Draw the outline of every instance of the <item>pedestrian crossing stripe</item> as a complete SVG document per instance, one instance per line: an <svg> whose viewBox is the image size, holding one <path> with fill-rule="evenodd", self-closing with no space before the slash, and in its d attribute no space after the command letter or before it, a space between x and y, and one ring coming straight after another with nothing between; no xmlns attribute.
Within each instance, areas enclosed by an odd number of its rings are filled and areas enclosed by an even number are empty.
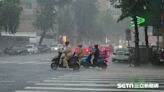
<svg viewBox="0 0 164 92"><path fill-rule="evenodd" d="M77 87L111 87L116 88L117 87L117 83L105 84L96 84L92 83L94 84L89 83L91 84L85 83L79 83L81 84L73 83L75 84L69 83L35 83L35 85L40 86L63 86L67 87L65 86L70 87L72 86ZM160 86L160 88L164 88L164 86Z"/></svg>
<svg viewBox="0 0 164 92"><path fill-rule="evenodd" d="M44 80L44 82L63 82L64 83L69 82L74 83L75 82L86 83L84 82L89 83L112 83L115 82L113 83L124 82L131 82L131 80L93 80L95 79L89 80L90 79L86 80L88 79L84 80L86 79L72 80L66 80L62 79L64 80ZM164 81L163 79L162 81L160 80L156 81L158 80L145 80L145 82L154 82L163 83Z"/></svg>
<svg viewBox="0 0 164 92"><path fill-rule="evenodd" d="M66 75L60 76L56 78L72 78L83 77L87 77L88 79L88 77L101 78L121 78L119 77L124 78L147 78L145 79L152 78L163 78L164 80L164 76L159 76L149 75L145 75L141 77L142 76L137 76L136 74L134 75L129 75L131 76L124 75L126 76L122 75L120 76L119 74L115 75L114 74L110 75L108 74L104 74L100 72L99 74L93 74L91 73L87 74L89 73L84 73L83 76L82 75L82 73L80 74ZM103 76L102 77L102 75L103 75Z"/></svg>
<svg viewBox="0 0 164 92"><path fill-rule="evenodd" d="M113 81L117 80L120 81L124 81L128 80L134 82L142 82L143 81L144 83L145 79L147 81L164 81L164 79L160 79L146 78L127 78L129 77L125 78L102 78L104 77L100 78L98 78L92 77L94 78L90 77L87 77L89 78L85 77L84 78L88 78L87 79L83 79L83 78L84 77L80 77L78 78L52 78L52 80L69 80L67 79L72 80L82 80L95 81Z"/></svg>
<svg viewBox="0 0 164 92"><path fill-rule="evenodd" d="M139 89L118 89L104 88L77 88L71 87L73 88L59 87L25 87L26 90L50 90L54 91L55 90L70 91L91 91L96 92L94 91L103 92L135 92L133 91L137 92L135 91L140 92L155 92L153 91L158 92L164 92L162 91L155 90L151 91L153 90ZM20 91L15 91L18 92Z"/></svg>
<svg viewBox="0 0 164 92"><path fill-rule="evenodd" d="M87 74L91 71L80 71L82 72L77 72L66 75L64 75L57 77L45 80L41 81L43 82L38 82L38 81L34 83L34 86L28 86L23 89L25 90L18 90L14 92L73 92L94 92L164 92L159 90L162 89L164 89L164 78L163 80L162 76L158 77L152 76L147 75L147 76L133 76L133 77L131 75L130 78L126 75L120 76L114 75L110 75L99 72L99 71L95 73L96 72L92 72L89 74ZM117 83L121 83L132 82L128 80L132 80L133 78L134 77L134 80L138 79L142 79L146 80L144 82L148 81L154 83L160 83L159 88L160 89L122 89L117 88Z"/></svg>
<svg viewBox="0 0 164 92"><path fill-rule="evenodd" d="M105 91L108 92L164 92L162 91L153 91L155 90L151 91L153 90L142 90L138 91L134 90L119 90L121 89L117 90L112 90L112 89L109 91ZM43 90L37 91L25 91L21 90L23 91L14 91L17 92L55 92L53 91L41 91ZM67 92L69 91L64 90ZM63 92L62 89L61 91ZM96 92L95 90L94 92ZM102 91L101 90L101 92L102 92Z"/></svg>
<svg viewBox="0 0 164 92"><path fill-rule="evenodd" d="M112 84L90 84L86 83L88 84L84 83L77 84L67 83L68 84L64 83L63 84L61 83L37 83L34 85L41 86L76 86L77 87L84 86L82 87L87 86L92 87L90 86L97 87L116 87L116 85Z"/></svg>

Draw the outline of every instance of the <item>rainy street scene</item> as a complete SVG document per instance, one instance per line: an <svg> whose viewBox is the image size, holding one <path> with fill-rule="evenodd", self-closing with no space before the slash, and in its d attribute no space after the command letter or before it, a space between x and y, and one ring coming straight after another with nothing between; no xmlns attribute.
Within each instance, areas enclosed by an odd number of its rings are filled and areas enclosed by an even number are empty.
<svg viewBox="0 0 164 92"><path fill-rule="evenodd" d="M164 0L0 0L0 92L164 92Z"/></svg>

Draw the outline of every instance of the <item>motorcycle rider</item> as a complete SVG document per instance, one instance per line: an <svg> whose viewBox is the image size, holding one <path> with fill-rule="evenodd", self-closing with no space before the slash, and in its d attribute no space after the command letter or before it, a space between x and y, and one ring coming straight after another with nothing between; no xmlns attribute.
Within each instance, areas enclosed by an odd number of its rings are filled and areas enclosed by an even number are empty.
<svg viewBox="0 0 164 92"><path fill-rule="evenodd" d="M63 65L65 68L69 68L68 63L68 61L72 55L72 52L71 47L69 41L67 41L66 43L65 41L65 46L62 52L63 54L60 60L59 64L62 64L63 62Z"/></svg>
<svg viewBox="0 0 164 92"><path fill-rule="evenodd" d="M100 55L99 51L100 53L99 48L98 44L97 43L94 47L94 53L93 66L97 66L96 65L98 61L98 59Z"/></svg>

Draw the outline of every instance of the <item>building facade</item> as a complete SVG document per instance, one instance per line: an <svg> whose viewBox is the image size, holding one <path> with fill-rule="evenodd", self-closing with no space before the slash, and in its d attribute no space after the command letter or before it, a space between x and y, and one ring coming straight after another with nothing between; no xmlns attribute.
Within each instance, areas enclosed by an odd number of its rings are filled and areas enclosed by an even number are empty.
<svg viewBox="0 0 164 92"><path fill-rule="evenodd" d="M18 32L35 32L36 30L33 25L33 23L35 19L35 14L37 6L36 0L20 0L22 5L23 9L20 19L20 24L18 30Z"/></svg>

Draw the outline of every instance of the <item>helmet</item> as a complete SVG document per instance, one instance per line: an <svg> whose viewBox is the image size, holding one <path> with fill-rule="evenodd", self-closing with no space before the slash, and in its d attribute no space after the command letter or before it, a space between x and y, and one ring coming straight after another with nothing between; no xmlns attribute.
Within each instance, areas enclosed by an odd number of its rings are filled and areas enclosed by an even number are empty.
<svg viewBox="0 0 164 92"><path fill-rule="evenodd" d="M82 48L82 47L81 43L80 45L77 46L81 48Z"/></svg>
<svg viewBox="0 0 164 92"><path fill-rule="evenodd" d="M97 44L93 46L96 48L98 48L98 44Z"/></svg>

